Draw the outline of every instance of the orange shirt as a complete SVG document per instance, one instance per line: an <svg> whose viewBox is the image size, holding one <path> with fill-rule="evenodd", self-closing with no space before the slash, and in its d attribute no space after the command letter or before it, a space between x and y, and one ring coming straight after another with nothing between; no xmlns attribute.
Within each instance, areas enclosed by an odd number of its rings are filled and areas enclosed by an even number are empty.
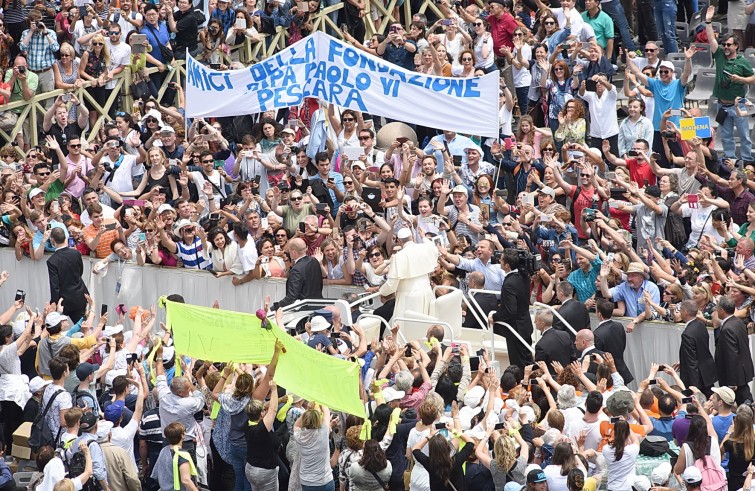
<svg viewBox="0 0 755 491"><path fill-rule="evenodd" d="M606 444L613 440L612 432L613 434L613 424L608 421L603 420L599 425L600 433L602 438L599 444L598 449L599 453ZM638 424L630 424L630 430L634 433L642 437L646 436L646 430L644 425Z"/></svg>
<svg viewBox="0 0 755 491"><path fill-rule="evenodd" d="M98 244L95 249L96 257L99 259L103 259L107 257L111 254L110 244L119 237L119 233L117 229L103 231ZM87 244L93 239L95 238L99 230L92 224L83 230L84 237ZM102 224L106 225L116 223L116 220L112 219L104 219Z"/></svg>

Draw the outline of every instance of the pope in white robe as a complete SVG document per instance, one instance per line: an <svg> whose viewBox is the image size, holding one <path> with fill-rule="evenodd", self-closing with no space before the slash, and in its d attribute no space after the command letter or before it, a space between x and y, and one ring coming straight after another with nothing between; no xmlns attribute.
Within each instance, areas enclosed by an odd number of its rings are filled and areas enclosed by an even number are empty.
<svg viewBox="0 0 755 491"><path fill-rule="evenodd" d="M380 295L387 296L395 293L395 304L393 318L404 317L405 310L409 310L427 315L430 314L431 303L435 298L430 281L429 276L436 268L438 256L438 250L434 243L430 242L416 243L412 241L412 232L406 228L401 228L397 234L398 242L402 245L402 249L392 256L389 270L386 281L379 290Z"/></svg>

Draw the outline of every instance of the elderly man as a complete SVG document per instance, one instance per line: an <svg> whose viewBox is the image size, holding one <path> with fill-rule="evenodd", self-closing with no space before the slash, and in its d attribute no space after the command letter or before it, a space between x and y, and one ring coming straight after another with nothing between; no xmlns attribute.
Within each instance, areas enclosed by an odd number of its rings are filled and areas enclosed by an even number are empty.
<svg viewBox="0 0 755 491"><path fill-rule="evenodd" d="M536 312L534 319L536 329L541 333L541 337L535 346L535 362L544 361L548 367L549 372L554 376L556 375L555 369L552 365L553 362L559 362L562 366L566 366L577 358L573 343L569 335L565 332L553 329L553 315L551 311L546 309L541 309Z"/></svg>
<svg viewBox="0 0 755 491"><path fill-rule="evenodd" d="M504 275L500 265L496 264L491 261L495 250L494 244L489 240L483 239L476 244L476 257L473 261L462 256L448 253L447 249L440 246L438 248L441 257L450 263L454 266L467 272L481 272L484 276L484 289L496 291L500 291L503 283Z"/></svg>
<svg viewBox="0 0 755 491"><path fill-rule="evenodd" d="M755 256L753 256L753 251L755 247L755 244L751 238L747 237L742 237L737 242L734 260L732 266L732 272L738 275L742 274L744 270L751 270L755 268Z"/></svg>
<svg viewBox="0 0 755 491"><path fill-rule="evenodd" d="M397 241L401 246L401 250L393 255L386 282L380 287L379 292L382 296L387 297L395 293L396 299L393 317L403 317L406 310L410 310L429 315L431 302L434 298L429 276L435 269L437 265L438 250L432 242L425 242L418 244L413 242L411 230L407 228L401 228L397 234Z"/></svg>
<svg viewBox="0 0 755 491"><path fill-rule="evenodd" d="M611 266L605 262L600 268L600 289L604 298L618 304L618 307L613 314L634 318L626 327L627 332L632 332L639 321L636 317L645 312L645 303L643 297L644 292L649 293L653 302L659 305L660 301L660 293L656 284L648 280L649 276L643 264L638 262L631 262L626 273L626 280L613 288L608 289L607 278Z"/></svg>
<svg viewBox="0 0 755 491"><path fill-rule="evenodd" d="M448 217L452 228L455 232L457 236L464 235L468 235L473 245L476 245L479 239L479 233L484 229L480 221L480 207L468 203L468 196L467 189L462 185L457 185L451 191L448 184L444 182L441 192L437 207L440 211L441 215ZM452 195L453 205L446 206L449 195Z"/></svg>
<svg viewBox="0 0 755 491"><path fill-rule="evenodd" d="M163 364L163 349L161 345L157 350L155 358L156 366L156 386L160 402L159 407L160 421L162 429L174 422L179 422L183 424L186 430L182 448L190 454L195 461L196 458L197 425L193 415L202 410L205 404L205 398L199 390L193 390L191 370L186 370L184 376L173 378L169 387Z"/></svg>
<svg viewBox="0 0 755 491"><path fill-rule="evenodd" d="M589 313L584 303L578 301L574 299L574 294L575 290L572 284L567 281L560 281L556 287L556 295L561 304L557 312L564 318L574 331L590 330L590 322ZM558 317L555 317L553 324L554 329L566 332L573 341L574 335Z"/></svg>
<svg viewBox="0 0 755 491"><path fill-rule="evenodd" d="M577 333L574 344L579 356L578 360L581 364L586 358L590 358L590 362L586 373L590 373L594 375L597 373L598 359L593 357L598 356L604 359L604 352L596 348L594 341L595 341L594 334L590 329L585 329L578 332Z"/></svg>
<svg viewBox="0 0 755 491"><path fill-rule="evenodd" d="M286 296L272 307L274 311L279 307L284 307L302 299L317 299L322 298L322 291L323 283L322 272L319 262L313 257L307 255L307 246L304 240L300 238L294 238L289 241L287 247L291 262L291 268L289 271L286 283Z"/></svg>

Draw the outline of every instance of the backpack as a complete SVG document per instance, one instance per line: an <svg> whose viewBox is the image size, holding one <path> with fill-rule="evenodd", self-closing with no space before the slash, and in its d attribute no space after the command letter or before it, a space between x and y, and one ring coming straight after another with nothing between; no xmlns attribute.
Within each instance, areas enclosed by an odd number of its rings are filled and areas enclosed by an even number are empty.
<svg viewBox="0 0 755 491"><path fill-rule="evenodd" d="M640 443L639 454L645 456L654 457L658 457L666 454L670 449L668 441L663 436L657 436L651 435L645 437Z"/></svg>
<svg viewBox="0 0 755 491"><path fill-rule="evenodd" d="M86 459L83 453L77 449L73 449L76 450L69 459L63 461L67 463L68 477L72 479L84 473L86 466ZM93 475L83 486L82 491L99 491L103 489L98 481ZM87 447L91 447L92 444L97 442L94 440L87 441Z"/></svg>
<svg viewBox="0 0 755 491"><path fill-rule="evenodd" d="M701 491L724 491L728 489L726 476L720 465L716 465L711 456L706 455L701 458L696 460L694 466L702 473L702 482Z"/></svg>
<svg viewBox="0 0 755 491"><path fill-rule="evenodd" d="M86 391L80 391L78 388L71 392L72 398L72 403L73 407L87 408L91 410L96 409L96 400L92 394Z"/></svg>
<svg viewBox="0 0 755 491"><path fill-rule="evenodd" d="M33 423L29 441L29 446L34 454L38 453L39 449L44 446L48 446L55 447L59 437L60 429L58 431L58 435L53 435L50 426L46 419L46 416L58 395L65 391L63 389L59 389L51 396L44 408L39 411Z"/></svg>

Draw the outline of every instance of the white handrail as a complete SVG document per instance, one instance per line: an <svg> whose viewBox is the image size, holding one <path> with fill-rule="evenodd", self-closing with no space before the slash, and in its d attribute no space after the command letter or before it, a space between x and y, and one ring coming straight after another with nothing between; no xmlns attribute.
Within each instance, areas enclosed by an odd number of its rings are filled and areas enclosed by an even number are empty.
<svg viewBox="0 0 755 491"><path fill-rule="evenodd" d="M448 331L451 342L455 341L452 328L449 323L437 320L430 320L409 318L401 317L392 319L396 322L400 321L405 322L414 322L435 325L440 325L447 329Z"/></svg>
<svg viewBox="0 0 755 491"><path fill-rule="evenodd" d="M552 311L552 313L558 317L561 321L571 332L574 336L578 335L576 331L554 307L540 302L534 302L533 306L541 308L545 308Z"/></svg>
<svg viewBox="0 0 755 491"><path fill-rule="evenodd" d="M359 324L362 318L368 318L375 319L379 320L380 324L386 325L386 333L390 333L391 329L389 323L383 318L377 315L373 314L366 313L362 313L357 319L356 323ZM403 343L406 344L407 342L403 334L399 331L398 333Z"/></svg>
<svg viewBox="0 0 755 491"><path fill-rule="evenodd" d="M495 323L503 326L507 328L523 345L527 347L534 356L535 350L531 345L531 344L526 342L516 330L509 324L502 321L495 321ZM491 314L492 315L495 311L492 311ZM507 345L507 351L509 348Z"/></svg>

